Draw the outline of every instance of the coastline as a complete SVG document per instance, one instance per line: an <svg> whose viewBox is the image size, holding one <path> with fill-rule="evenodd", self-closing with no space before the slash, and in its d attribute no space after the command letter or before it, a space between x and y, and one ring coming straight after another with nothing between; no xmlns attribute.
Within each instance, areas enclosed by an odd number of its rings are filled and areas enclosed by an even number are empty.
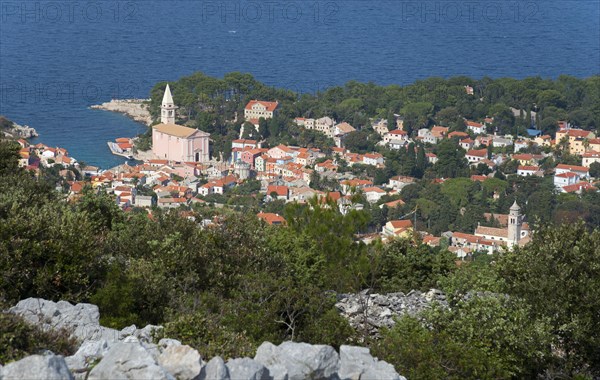
<svg viewBox="0 0 600 380"><path fill-rule="evenodd" d="M26 125L21 125L14 122L13 123L12 127L2 132L6 135L9 135L14 138L21 138L28 139L32 138L39 137L38 132L33 128Z"/></svg>
<svg viewBox="0 0 600 380"><path fill-rule="evenodd" d="M135 121L143 124L149 127L152 125L152 118L145 103L150 99L113 99L109 102L106 102L99 105L93 105L88 108L120 113L130 118ZM150 149L149 151L136 152L132 154L133 160L140 161L156 158ZM106 169L109 171L118 171L123 164L122 164ZM131 138L134 142L137 138L137 137Z"/></svg>
<svg viewBox="0 0 600 380"><path fill-rule="evenodd" d="M149 99L113 99L109 102L106 102L99 105L93 105L89 107L92 109L96 109L114 112L121 113L129 117L135 121L142 123L149 127L152 123L152 119L145 103Z"/></svg>

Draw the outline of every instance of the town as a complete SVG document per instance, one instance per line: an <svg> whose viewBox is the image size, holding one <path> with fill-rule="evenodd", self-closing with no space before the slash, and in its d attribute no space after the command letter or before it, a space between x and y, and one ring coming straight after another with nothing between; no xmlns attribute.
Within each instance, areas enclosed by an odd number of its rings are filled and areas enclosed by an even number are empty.
<svg viewBox="0 0 600 380"><path fill-rule="evenodd" d="M363 233L357 235L355 239L368 243L378 240L385 242L395 238L418 238L430 247L442 245L462 259L476 252L493 253L501 249L524 245L529 241L532 227L520 204L515 199L508 213L483 213L484 220L469 231L441 231L436 235L415 217L425 213L423 204L408 209L402 190L421 181L441 184L452 179L437 175L419 179L409 175L394 175L383 181L371 173L386 168L385 152L408 152L424 160L420 165L430 168L444 163L449 155L440 153L440 145L452 143L457 157L467 163L466 179L473 183L485 183L509 176L551 178L555 193L577 195L597 191L600 178L600 139L592 132L559 120L555 136L543 135L539 129L527 129L528 136L501 135L494 131L494 120L491 116L480 120L465 120L461 131L438 125L408 133L405 129L402 115L395 114L390 119L369 119L369 127L380 136L375 150L361 153L351 151L346 143L352 134L365 127L337 121L326 115L317 118L297 117L292 121L297 127L323 134L335 144L328 149L280 144L269 147L260 137L261 124L277 115L281 104L276 100L250 100L244 107L244 122L237 138L231 141L230 159L221 160L211 154L211 134L176 123L178 107L167 83L160 107L160 123L153 125L151 157L135 165L124 164L107 171L88 166L82 167L65 149L48 147L41 143L30 145L20 138L20 166L36 172L43 168L61 167L58 175L66 181L64 189L70 200L76 200L86 188L113 194L118 205L126 212L140 207L151 214L154 209L180 209L184 215L192 215L187 211L204 207L259 208L257 216L272 225L285 225L284 206L289 203L308 204L314 199L324 206L337 208L341 214L368 209L378 212L385 209L385 216ZM128 157L135 155L135 139L119 138L111 146L112 152ZM552 164L558 161L557 154L565 154L578 162ZM465 94L473 95L473 87L464 86ZM501 191L496 189L490 197L499 199ZM524 111L513 109L515 118Z"/></svg>

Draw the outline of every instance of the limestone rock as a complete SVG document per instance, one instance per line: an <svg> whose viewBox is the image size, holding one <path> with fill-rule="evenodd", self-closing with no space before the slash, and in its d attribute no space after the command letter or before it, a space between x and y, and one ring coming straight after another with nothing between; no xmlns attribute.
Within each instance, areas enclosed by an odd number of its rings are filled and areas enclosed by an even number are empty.
<svg viewBox="0 0 600 380"><path fill-rule="evenodd" d="M368 348L341 346L339 355L331 346L289 342L285 342L277 346L266 341L259 347L254 358L231 359L226 364L222 358L217 356L204 365L200 354L194 349L174 339L164 338L154 345L153 338L162 327L150 325L140 329L133 325L119 331L99 325L99 311L95 305L87 304L73 305L65 301L55 302L30 298L20 302L9 310L42 329L68 329L81 344L77 352L68 358L57 356L48 351L45 355L34 355L0 368L0 380L29 378L90 380L105 379L136 379L243 380L297 380L301 379L344 380L403 380L390 364L372 357ZM337 306L348 319L363 322L367 320L370 326L387 326L393 315L406 312L411 313L429 307L432 302L446 302L443 293L433 290L426 293L412 291L408 294L396 293L382 295L363 292L357 295L339 295Z"/></svg>
<svg viewBox="0 0 600 380"><path fill-rule="evenodd" d="M399 376L392 365L384 361L380 361L372 357L369 348L342 345L340 348L340 364L339 377L343 380L375 379L388 380L398 380L405 379Z"/></svg>
<svg viewBox="0 0 600 380"><path fill-rule="evenodd" d="M152 325L148 325L141 329L136 329L133 335L137 337L140 341L145 342L152 342L153 338L157 332L158 332L164 328L161 326Z"/></svg>
<svg viewBox="0 0 600 380"><path fill-rule="evenodd" d="M339 368L339 355L332 347L323 345L311 345L304 343L284 342L279 347L265 341L258 349L254 359L268 368L272 376L276 374L281 378L285 378L279 366L272 368L277 365L285 368L287 372L287 378L290 380L297 380L309 378L314 379L333 379L337 378L337 372Z"/></svg>
<svg viewBox="0 0 600 380"><path fill-rule="evenodd" d="M221 357L218 356L213 358L202 368L200 373L199 380L230 380L228 369ZM238 380L237 378L233 380Z"/></svg>
<svg viewBox="0 0 600 380"><path fill-rule="evenodd" d="M178 379L181 380L190 380L196 378L199 374L204 363L198 351L187 345L169 345L158 357L158 363L167 371Z"/></svg>
<svg viewBox="0 0 600 380"><path fill-rule="evenodd" d="M8 364L0 370L0 378L4 380L22 379L33 380L72 380L73 378L63 357L55 355L41 356L43 355L33 355L12 363Z"/></svg>
<svg viewBox="0 0 600 380"><path fill-rule="evenodd" d="M74 373L78 373L87 372L88 367L93 363L98 361L105 355L109 348L108 342L104 339L96 341L87 341L83 343L75 354L69 357L65 358L65 360L70 370Z"/></svg>
<svg viewBox="0 0 600 380"><path fill-rule="evenodd" d="M170 346L180 346L181 344L181 342L179 340L167 338L163 338L159 340L158 345L163 350L169 347Z"/></svg>
<svg viewBox="0 0 600 380"><path fill-rule="evenodd" d="M65 329L71 332L71 336L82 342L89 340L99 340L104 339L110 344L118 341L118 331L116 330L100 326L99 321L99 311L97 305L82 303L75 305L65 301L55 302L37 298L29 298L19 302L8 311L21 316L30 323L38 326L44 330L51 330Z"/></svg>
<svg viewBox="0 0 600 380"><path fill-rule="evenodd" d="M149 354L135 337L128 337L123 342L113 345L103 359L89 372L88 380L115 379L154 379L175 380L172 376L161 367L157 363L150 353Z"/></svg>
<svg viewBox="0 0 600 380"><path fill-rule="evenodd" d="M263 365L250 358L240 358L229 360L226 365L228 369L229 375L231 379L258 380L270 380L269 370Z"/></svg>
<svg viewBox="0 0 600 380"><path fill-rule="evenodd" d="M135 324L126 327L119 331L119 339L123 339L129 336L133 336L137 329L137 328Z"/></svg>

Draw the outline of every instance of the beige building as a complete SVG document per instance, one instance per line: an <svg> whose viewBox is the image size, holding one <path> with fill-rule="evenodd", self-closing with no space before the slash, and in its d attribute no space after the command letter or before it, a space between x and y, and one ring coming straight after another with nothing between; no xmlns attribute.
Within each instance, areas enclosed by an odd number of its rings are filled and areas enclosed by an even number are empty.
<svg viewBox="0 0 600 380"><path fill-rule="evenodd" d="M588 151L583 154L582 163L583 167L589 168L593 162L600 162L600 153L595 151Z"/></svg>
<svg viewBox="0 0 600 380"><path fill-rule="evenodd" d="M273 118L277 111L278 105L279 104L276 100L275 102L255 100L251 100L245 107L244 112L244 116L246 120L254 124L256 124L259 118L269 119Z"/></svg>
<svg viewBox="0 0 600 380"><path fill-rule="evenodd" d="M569 148L569 153L578 155L582 155L586 151L589 144L589 140L596 137L593 132L579 129L562 129L556 132L556 144L560 144L563 139L567 139Z"/></svg>
<svg viewBox="0 0 600 380"><path fill-rule="evenodd" d="M413 223L409 220L392 220L387 222L383 228L381 233L382 237L387 239L394 238L410 238L413 234Z"/></svg>
<svg viewBox="0 0 600 380"><path fill-rule="evenodd" d="M329 136L332 136L332 131L331 131L336 122L331 118L327 116L325 116L315 120L314 127L314 129L325 134Z"/></svg>

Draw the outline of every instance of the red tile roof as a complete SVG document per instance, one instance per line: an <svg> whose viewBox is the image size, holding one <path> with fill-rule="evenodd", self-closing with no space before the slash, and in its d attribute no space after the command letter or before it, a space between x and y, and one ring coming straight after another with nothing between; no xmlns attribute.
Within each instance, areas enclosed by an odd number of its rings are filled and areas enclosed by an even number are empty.
<svg viewBox="0 0 600 380"><path fill-rule="evenodd" d="M450 133L449 132L448 137L452 138L453 137L467 137L469 136L468 133L463 132L459 131L454 131Z"/></svg>
<svg viewBox="0 0 600 380"><path fill-rule="evenodd" d="M575 173L570 172L566 172L564 173L554 175L557 177L564 178L571 178L579 176Z"/></svg>
<svg viewBox="0 0 600 380"><path fill-rule="evenodd" d="M259 212L257 215L258 218L263 220L269 224L272 225L285 225L287 224L286 219L279 215L280 214Z"/></svg>
<svg viewBox="0 0 600 380"><path fill-rule="evenodd" d="M517 170L520 171L538 171L541 169L537 166L525 166L519 165Z"/></svg>
<svg viewBox="0 0 600 380"><path fill-rule="evenodd" d="M394 229L403 228L408 228L413 226L413 225L411 220L391 220L393 221L389 221L389 222Z"/></svg>
<svg viewBox="0 0 600 380"><path fill-rule="evenodd" d="M557 169L562 169L566 170L584 172L588 172L589 170L590 169L583 166L571 165L562 164L558 164L556 168Z"/></svg>
<svg viewBox="0 0 600 380"><path fill-rule="evenodd" d="M481 149L479 150L469 150L466 154L466 155L480 157L487 157L487 149Z"/></svg>
<svg viewBox="0 0 600 380"><path fill-rule="evenodd" d="M558 132L562 133L566 132L568 136L572 137L581 138L585 138L589 136L592 132L578 129L569 129L571 130L564 131L560 131Z"/></svg>
<svg viewBox="0 0 600 380"><path fill-rule="evenodd" d="M283 196L287 197L289 192L289 188L286 186L281 186L269 185L267 188L267 195L271 195L274 191L278 196Z"/></svg>
<svg viewBox="0 0 600 380"><path fill-rule="evenodd" d="M352 179L348 180L345 180L340 183L343 185L345 185L353 187L364 186L368 186L373 185L373 182L369 180L357 179Z"/></svg>
<svg viewBox="0 0 600 380"><path fill-rule="evenodd" d="M512 159L517 160L531 160L534 158L532 154L514 154L512 157Z"/></svg>
<svg viewBox="0 0 600 380"><path fill-rule="evenodd" d="M470 177L472 181L477 181L482 182L488 179L488 177L483 175L473 175Z"/></svg>
<svg viewBox="0 0 600 380"><path fill-rule="evenodd" d="M270 112L274 111L277 107L279 103L277 101L273 102L269 101L252 100L247 103L245 109L250 110L251 110L254 105L258 103L266 107L266 110Z"/></svg>
<svg viewBox="0 0 600 380"><path fill-rule="evenodd" d="M389 208L395 208L404 205L405 203L403 200L399 199L397 200L388 202L383 205L387 206Z"/></svg>
<svg viewBox="0 0 600 380"><path fill-rule="evenodd" d="M362 190L366 193L371 192L382 194L382 193L386 193L385 191L378 187L367 187Z"/></svg>
<svg viewBox="0 0 600 380"><path fill-rule="evenodd" d="M483 127L483 124L473 121L467 120L466 119L465 123L467 126L479 128Z"/></svg>
<svg viewBox="0 0 600 380"><path fill-rule="evenodd" d="M126 150L130 149L134 146L133 145L127 142L122 142L117 144L121 149Z"/></svg>
<svg viewBox="0 0 600 380"><path fill-rule="evenodd" d="M596 191L599 189L598 188L587 182L581 182L571 185L563 186L563 190L568 193L580 191Z"/></svg>
<svg viewBox="0 0 600 380"><path fill-rule="evenodd" d="M449 128L448 127L438 126L434 126L433 128L432 126L431 133L436 137L441 137L448 133Z"/></svg>

